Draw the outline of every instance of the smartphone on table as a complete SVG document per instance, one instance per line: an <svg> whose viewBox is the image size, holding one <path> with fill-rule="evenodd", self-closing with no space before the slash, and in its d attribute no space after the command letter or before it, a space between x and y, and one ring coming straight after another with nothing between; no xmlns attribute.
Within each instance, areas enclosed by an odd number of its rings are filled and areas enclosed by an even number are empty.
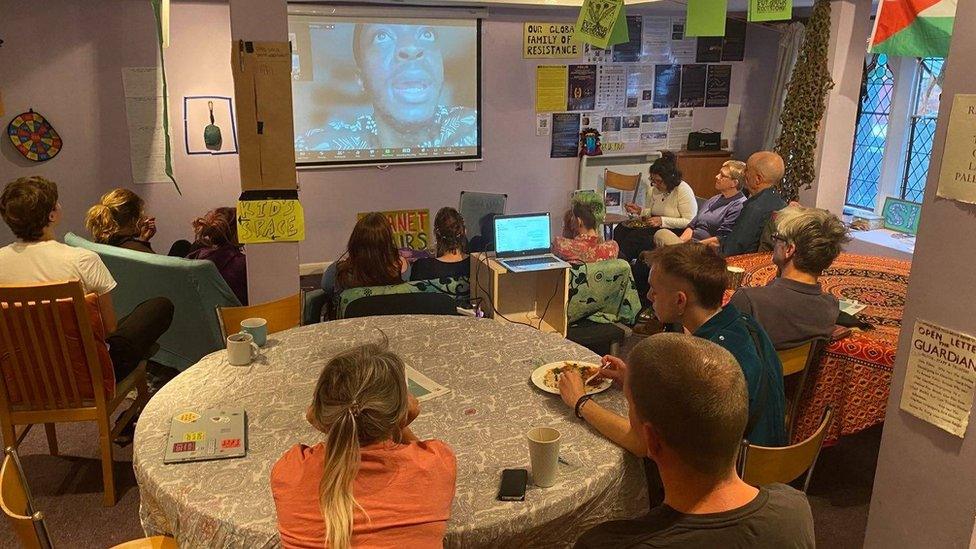
<svg viewBox="0 0 976 549"><path fill-rule="evenodd" d="M527 469L506 469L502 472L500 485L497 499L501 501L524 501L528 475Z"/></svg>

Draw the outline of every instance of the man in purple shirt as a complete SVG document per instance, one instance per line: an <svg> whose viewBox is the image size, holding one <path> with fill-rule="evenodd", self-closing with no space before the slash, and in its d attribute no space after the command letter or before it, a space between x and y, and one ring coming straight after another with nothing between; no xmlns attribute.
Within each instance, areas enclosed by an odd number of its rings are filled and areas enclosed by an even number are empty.
<svg viewBox="0 0 976 549"><path fill-rule="evenodd" d="M693 240L699 241L714 237L723 237L731 232L746 199L741 190L744 180L745 162L731 160L725 162L715 177L715 189L720 193L707 200L680 236L667 229L661 229L654 234L655 247L679 244Z"/></svg>

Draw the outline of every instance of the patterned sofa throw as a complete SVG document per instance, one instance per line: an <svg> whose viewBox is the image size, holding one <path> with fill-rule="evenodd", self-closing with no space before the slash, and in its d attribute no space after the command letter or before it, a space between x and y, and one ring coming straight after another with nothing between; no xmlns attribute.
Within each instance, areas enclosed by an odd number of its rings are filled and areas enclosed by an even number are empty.
<svg viewBox="0 0 976 549"><path fill-rule="evenodd" d="M594 322L603 323L621 322L627 324L633 324L641 306L630 266L625 260L615 259L590 263L573 265L570 271L570 281L568 311L568 322L573 323L585 318Z"/></svg>
<svg viewBox="0 0 976 549"><path fill-rule="evenodd" d="M407 293L446 293L454 298L458 306L468 307L470 299L470 286L468 277L445 277L439 279L412 281L396 285L352 288L342 292L339 297L338 318L344 318L346 307L352 302L363 297L375 295L383 295Z"/></svg>

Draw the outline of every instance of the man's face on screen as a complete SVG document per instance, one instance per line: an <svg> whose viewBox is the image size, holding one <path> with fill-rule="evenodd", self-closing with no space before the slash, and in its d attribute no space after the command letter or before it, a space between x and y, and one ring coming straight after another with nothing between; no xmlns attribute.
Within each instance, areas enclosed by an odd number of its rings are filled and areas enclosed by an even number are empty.
<svg viewBox="0 0 976 549"><path fill-rule="evenodd" d="M359 39L362 63L361 70L364 85L378 112L404 129L428 123L433 119L443 84L443 57L437 33L433 27L422 25L372 24L365 25Z"/></svg>

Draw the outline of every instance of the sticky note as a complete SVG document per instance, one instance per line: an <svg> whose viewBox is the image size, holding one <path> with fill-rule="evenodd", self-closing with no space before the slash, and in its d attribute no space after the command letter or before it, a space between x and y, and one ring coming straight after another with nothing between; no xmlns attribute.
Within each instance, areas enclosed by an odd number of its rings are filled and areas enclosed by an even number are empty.
<svg viewBox="0 0 976 549"><path fill-rule="evenodd" d="M687 7L687 14L685 36L721 37L725 35L725 30L727 11L727 0L688 0Z"/></svg>

